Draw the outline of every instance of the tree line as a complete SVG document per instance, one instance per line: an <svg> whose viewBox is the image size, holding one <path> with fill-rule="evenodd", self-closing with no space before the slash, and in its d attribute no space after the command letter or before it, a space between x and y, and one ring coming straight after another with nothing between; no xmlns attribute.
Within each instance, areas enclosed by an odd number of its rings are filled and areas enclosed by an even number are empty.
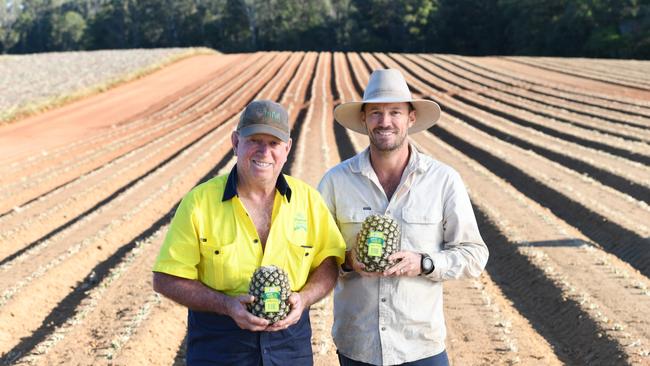
<svg viewBox="0 0 650 366"><path fill-rule="evenodd" d="M136 48L205 46L224 52L246 52L262 50L306 50L451 53L467 55L506 55L573 56L650 59L650 0L66 0L4 0L0 9L0 53L30 53L56 51Z"/></svg>

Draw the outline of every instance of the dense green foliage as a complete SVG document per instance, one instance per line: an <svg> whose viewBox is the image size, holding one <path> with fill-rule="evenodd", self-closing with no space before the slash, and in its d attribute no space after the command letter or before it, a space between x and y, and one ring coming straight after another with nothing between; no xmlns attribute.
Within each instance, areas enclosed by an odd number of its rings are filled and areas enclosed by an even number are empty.
<svg viewBox="0 0 650 366"><path fill-rule="evenodd" d="M28 53L49 51L165 47L206 46L225 52L240 52L260 50L335 50L415 52L439 52L472 55L506 54L635 58L650 59L650 0L66 0L5 0L0 8L0 53Z"/></svg>

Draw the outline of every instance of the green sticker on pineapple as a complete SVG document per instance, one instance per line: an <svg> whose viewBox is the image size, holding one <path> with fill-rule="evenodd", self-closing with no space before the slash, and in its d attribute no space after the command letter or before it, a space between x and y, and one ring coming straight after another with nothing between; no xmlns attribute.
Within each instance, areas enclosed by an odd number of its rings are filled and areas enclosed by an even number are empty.
<svg viewBox="0 0 650 366"><path fill-rule="evenodd" d="M385 236L383 232L379 231L370 231L366 241L368 249L368 256L374 257L378 257L382 256L383 252L383 248L385 244Z"/></svg>
<svg viewBox="0 0 650 366"><path fill-rule="evenodd" d="M264 288L264 292L262 298L264 301L264 311L267 313L274 313L279 312L280 308L280 287L276 286L269 286Z"/></svg>

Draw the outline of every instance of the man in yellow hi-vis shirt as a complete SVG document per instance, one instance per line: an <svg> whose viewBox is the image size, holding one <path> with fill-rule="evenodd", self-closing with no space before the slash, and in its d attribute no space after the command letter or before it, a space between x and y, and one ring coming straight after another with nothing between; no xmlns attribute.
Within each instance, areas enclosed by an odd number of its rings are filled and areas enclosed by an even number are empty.
<svg viewBox="0 0 650 366"><path fill-rule="evenodd" d="M308 308L331 291L337 279L338 267L344 260L345 244L328 209L317 191L305 183L280 173L291 147L287 111L280 105L270 101L251 101L242 114L237 129L232 135L232 144L238 160L230 174L216 177L196 187L184 197L176 212L154 267L153 287L156 291L188 308L187 365L223 364L252 365L311 365L313 361L311 346L311 331ZM248 293L249 280L256 268L264 265L277 265L288 273L292 293L289 299L291 310L286 318L273 324L248 312L246 305L254 300Z"/></svg>

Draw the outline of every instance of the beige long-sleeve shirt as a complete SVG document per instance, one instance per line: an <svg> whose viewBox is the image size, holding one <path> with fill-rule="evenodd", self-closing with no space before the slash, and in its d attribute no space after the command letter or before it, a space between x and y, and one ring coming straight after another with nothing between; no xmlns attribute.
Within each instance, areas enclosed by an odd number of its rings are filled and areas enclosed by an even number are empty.
<svg viewBox="0 0 650 366"><path fill-rule="evenodd" d="M420 153L411 144L409 161L398 187L389 202L371 165L368 149L336 166L326 173L318 188L341 230L349 251L355 244L357 234L365 217L377 213L390 215L402 226L401 249L429 254L434 262L435 270L427 276L411 277L363 277L354 272L342 274L334 291L334 314L333 337L339 352L352 359L378 365L394 365L430 357L443 351L446 332L443 312L442 281L467 277L476 277L483 271L488 258L488 250L481 237L466 189L458 173L450 167Z"/></svg>

